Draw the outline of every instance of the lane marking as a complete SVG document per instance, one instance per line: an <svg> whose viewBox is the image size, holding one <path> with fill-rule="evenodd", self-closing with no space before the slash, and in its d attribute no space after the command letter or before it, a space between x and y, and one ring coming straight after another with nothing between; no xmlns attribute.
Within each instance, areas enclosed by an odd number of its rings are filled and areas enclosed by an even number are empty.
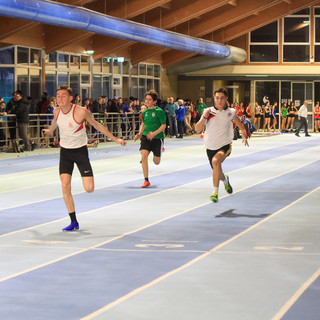
<svg viewBox="0 0 320 320"><path fill-rule="evenodd" d="M223 247L235 240L241 237L270 219L275 216L301 201L320 189L320 187L318 187L291 203L262 220L231 238L215 247L196 258L183 265L178 268L173 270L154 280L134 290L114 301L101 308L90 314L80 319L83 320L89 320L105 312L138 294L139 293L147 289L177 273L189 267L203 259L211 254L216 252Z"/></svg>
<svg viewBox="0 0 320 320"><path fill-rule="evenodd" d="M105 245L109 243L146 229L153 226L176 217L184 214L191 211L195 210L211 203L210 201L199 205L175 214L171 216L161 219L150 224L125 233L113 238L97 244L91 247L82 249L75 252L33 267L27 269L16 273L6 277L0 279L0 283L5 281L16 277L36 270L41 268L58 262L71 257L88 251L95 248ZM291 172L298 170L306 166L306 165L297 168L285 173L280 174L274 177L266 179L257 183L251 185L242 189L237 190L233 194L241 192L254 186L279 177ZM81 213L79 215L100 210L104 208L110 207L123 204L154 195L155 194L150 194L136 198L117 203L104 207ZM53 223L53 222L49 222L40 225L31 227L24 229L19 230L0 236L0 238L7 235L10 235L27 230L33 229L37 227L47 225ZM169 189L163 190L158 192L159 194L174 189L182 187L177 185L176 187ZM301 199L319 189L319 187L300 198ZM219 198L222 199L231 196L228 194ZM268 217L259 222L267 221L273 214ZM63 220L68 218L64 218L54 221L54 222ZM232 237L230 242L236 239L236 237ZM197 180L197 182L208 179L209 178L204 178L206 179ZM220 246L213 248L217 250L221 247ZM298 200L295 200L291 205L295 204ZM221 244L225 245L229 242L227 241ZM209 254L214 251L211 250L206 253ZM284 209L291 206L289 203ZM247 229L249 232L253 226ZM238 235L240 236L245 233L242 232ZM184 185L190 184L195 182L190 182ZM255 226L261 225L258 222ZM319 160L315 160L310 163L318 161Z"/></svg>
<svg viewBox="0 0 320 320"><path fill-rule="evenodd" d="M154 244L146 243L144 244L136 244L135 247L142 248L159 247L163 247L168 249L173 248L181 248L185 246L182 244L173 244L175 243L170 244L166 243L160 244L152 243Z"/></svg>
<svg viewBox="0 0 320 320"><path fill-rule="evenodd" d="M272 319L273 320L280 320L288 311L293 305L301 296L312 284L320 275L320 267L302 286L298 289L292 297L288 300L278 312Z"/></svg>
<svg viewBox="0 0 320 320"><path fill-rule="evenodd" d="M263 247L254 247L255 250L261 250L272 251L276 249L280 250L295 251L301 251L305 248L303 247L291 247L275 246L265 246Z"/></svg>
<svg viewBox="0 0 320 320"><path fill-rule="evenodd" d="M130 199L124 201L111 204L106 206L91 210L79 213L76 215L82 215L94 212L100 210L109 208L114 206L123 204L145 198L160 194L169 191L191 184L196 183L210 179L213 177L209 177L189 182L178 186L163 190L136 198ZM316 159L290 170L266 179L234 192L233 194L244 191L264 182L274 179L293 172L319 161L320 160ZM59 219L47 222L37 225L18 230L13 231L5 234L0 235L0 238L21 232L27 231L36 228L44 226L68 219L65 217ZM244 168L240 168L225 173L233 173L239 171L243 171ZM259 164L273 160L271 159L259 162ZM257 165L257 162L255 164L245 167L246 168ZM207 202L203 204L203 206L208 204L212 202ZM220 198L221 199L230 195L226 195ZM86 193L84 192L74 193L77 194ZM105 189L103 187L95 190ZM34 204L38 202L33 202L29 204ZM117 185L117 184L110 186L111 187ZM129 182L136 181L137 180L133 180ZM52 199L58 199L57 197ZM175 170L171 172L176 172ZM20 207L19 205L15 207ZM39 201L40 202L44 201Z"/></svg>
<svg viewBox="0 0 320 320"><path fill-rule="evenodd" d="M23 242L31 243L42 244L46 244L46 245L65 243L70 243L66 241L54 241L38 240L23 240Z"/></svg>

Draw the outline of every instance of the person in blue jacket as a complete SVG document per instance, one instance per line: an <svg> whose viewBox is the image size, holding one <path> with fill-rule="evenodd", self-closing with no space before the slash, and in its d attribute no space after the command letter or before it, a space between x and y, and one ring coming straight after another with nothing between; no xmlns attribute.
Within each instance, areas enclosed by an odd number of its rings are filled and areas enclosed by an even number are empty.
<svg viewBox="0 0 320 320"><path fill-rule="evenodd" d="M184 101L181 99L179 99L178 102L178 107L175 111L176 115L178 129L178 133L177 138L183 138L184 122L185 112Z"/></svg>

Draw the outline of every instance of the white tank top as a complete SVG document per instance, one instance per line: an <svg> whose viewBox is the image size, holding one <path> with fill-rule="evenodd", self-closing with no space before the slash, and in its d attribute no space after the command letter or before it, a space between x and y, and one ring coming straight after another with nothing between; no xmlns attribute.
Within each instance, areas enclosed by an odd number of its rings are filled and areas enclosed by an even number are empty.
<svg viewBox="0 0 320 320"><path fill-rule="evenodd" d="M74 115L75 109L78 107L74 104L72 104L70 109L67 113L63 113L62 109L60 107L59 109L56 121L59 128L60 138L60 146L64 148L71 149L79 148L85 146L87 143L87 137L85 125L85 120L81 123L76 122Z"/></svg>

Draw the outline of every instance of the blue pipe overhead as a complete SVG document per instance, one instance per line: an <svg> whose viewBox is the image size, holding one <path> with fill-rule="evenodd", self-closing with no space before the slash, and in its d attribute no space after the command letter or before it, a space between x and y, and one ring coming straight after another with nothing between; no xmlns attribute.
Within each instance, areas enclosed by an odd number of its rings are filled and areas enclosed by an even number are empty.
<svg viewBox="0 0 320 320"><path fill-rule="evenodd" d="M71 28L78 29L98 34L122 39L140 42L153 45L210 56L223 59L230 58L231 52L230 47L224 46L217 43L164 30L134 22L113 17L98 13L87 9L74 6L66 5L55 2L40 0L0 0L0 15L5 16L33 21L42 23ZM245 53L242 49L238 49Z"/></svg>

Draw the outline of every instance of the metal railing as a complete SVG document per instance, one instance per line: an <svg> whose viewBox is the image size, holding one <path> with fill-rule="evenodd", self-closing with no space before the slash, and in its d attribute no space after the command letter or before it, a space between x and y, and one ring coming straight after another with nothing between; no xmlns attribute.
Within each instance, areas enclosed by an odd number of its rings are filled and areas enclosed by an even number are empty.
<svg viewBox="0 0 320 320"><path fill-rule="evenodd" d="M132 139L138 133L141 122L138 113L130 113L126 114L114 113L102 114L96 113L92 115L94 119L104 125L115 136L128 140ZM39 148L43 148L51 146L56 146L59 140L58 128L55 132L54 137L48 137L43 135L42 129L48 128L53 118L53 114L29 114L29 136L32 141L36 143ZM0 151L13 151L12 140L10 133L16 136L16 139L19 140L19 135L15 118L15 115L7 115L0 118ZM110 141L106 136L96 130L95 128L88 124L85 124L89 142L97 140L100 142L105 142Z"/></svg>

